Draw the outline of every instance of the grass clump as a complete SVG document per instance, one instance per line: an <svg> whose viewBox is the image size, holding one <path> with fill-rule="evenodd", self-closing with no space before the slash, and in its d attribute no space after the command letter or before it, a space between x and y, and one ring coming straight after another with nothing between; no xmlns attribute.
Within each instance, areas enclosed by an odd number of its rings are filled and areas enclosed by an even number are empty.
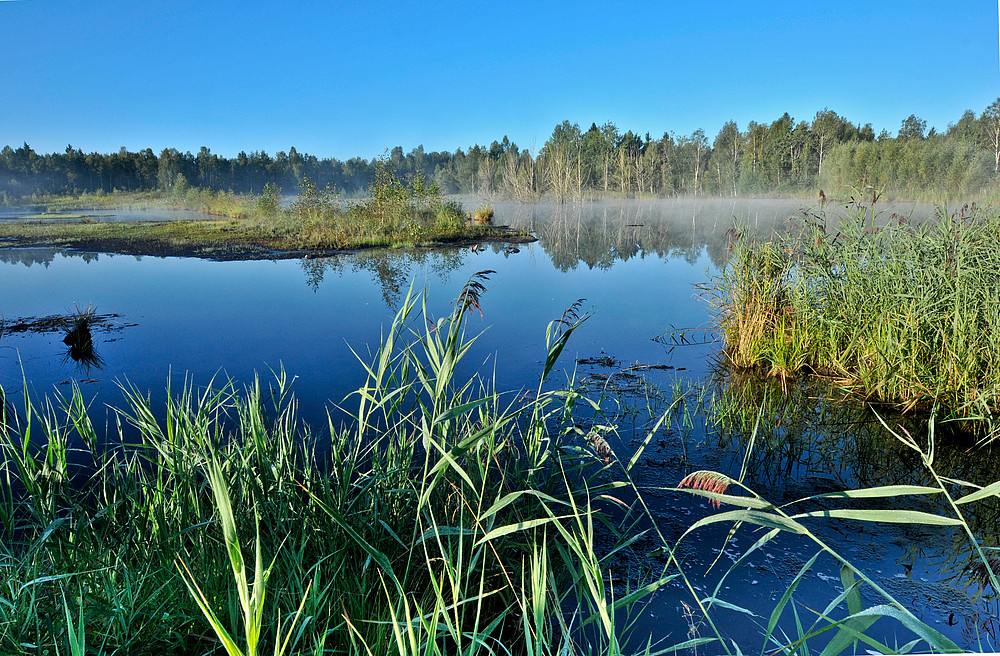
<svg viewBox="0 0 1000 656"><path fill-rule="evenodd" d="M710 292L718 325L726 340L725 358L737 369L758 369L783 378L805 372L827 374L865 399L894 404L906 410L939 405L948 417L989 417L1000 405L1000 212L973 207L949 214L942 208L932 220L917 224L895 214L886 220L867 206L855 205L840 221L823 213L806 216L799 229L780 237L757 239L744 232L737 233L730 258Z"/></svg>
<svg viewBox="0 0 1000 656"><path fill-rule="evenodd" d="M494 208L489 204L484 205L476 208L473 217L473 221L475 225L492 225L494 216L495 215Z"/></svg>
<svg viewBox="0 0 1000 656"><path fill-rule="evenodd" d="M657 436L690 425L688 392L677 393L661 416L626 446L597 401L584 396L572 383L554 389L547 382L572 334L586 318L577 302L548 327L540 381L534 393L506 403L483 376L456 377L476 337L467 334L467 316L481 311L489 272L480 272L464 286L445 318L428 318L423 295L409 293L375 354L362 359L364 381L353 396L353 424L316 432L300 423L284 371L239 391L230 384L198 391L188 383L160 409L134 389L107 434L99 434L80 390L60 403L35 404L26 396L22 413L7 411L0 432L0 653L257 654L668 654L703 646L710 653L745 654L738 642L762 637L724 635L725 611L742 611L760 623L765 648L790 653L828 642L830 655L861 643L888 650L864 634L879 617L897 621L918 643L942 652L958 647L924 623L821 539L813 524L840 519L964 528L976 543L962 509L1000 494L1000 485L976 486L892 486L825 494L779 506L754 493L738 478L707 471L692 472L673 488L645 488L634 481L645 450ZM812 622L795 617L797 634L781 634L797 607L792 595L816 559L807 562L767 616L722 598L728 571L712 590L694 582L705 567L700 559L688 567L676 554L692 533L717 522L766 529L747 553L763 548L781 533L811 541L840 567L843 590ZM679 538L668 541L646 495L706 498L718 512L697 518ZM651 594L673 582L682 585L691 631L680 615L647 638L632 634ZM892 508L895 498L916 495L948 501L950 515ZM927 447L906 436L898 438L930 468L933 463L933 423ZM648 566L643 576L623 575L619 559L641 552ZM872 499L890 508L842 508L849 499Z"/></svg>

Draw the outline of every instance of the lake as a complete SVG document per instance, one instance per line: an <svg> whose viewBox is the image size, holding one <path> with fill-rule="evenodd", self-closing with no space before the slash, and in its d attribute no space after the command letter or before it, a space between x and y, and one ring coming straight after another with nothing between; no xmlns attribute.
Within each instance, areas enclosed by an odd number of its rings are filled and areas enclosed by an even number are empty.
<svg viewBox="0 0 1000 656"><path fill-rule="evenodd" d="M241 386L282 367L291 376L304 420L323 427L328 412L341 423L357 403L350 395L366 378L358 357L368 360L411 285L426 290L430 314L442 317L471 275L492 270L480 307L468 327L481 335L464 362L464 375L484 372L508 399L535 388L542 366L546 326L580 298L589 317L566 347L556 385L574 379L594 396L606 392L608 409L619 417L619 432L611 442L620 458L630 453L651 424L642 404L663 409L674 390L709 388L765 418L746 458L752 428L732 422L711 425L692 404L693 419L658 433L635 470L663 533L673 540L697 519L715 511L708 504L666 491L693 470L713 469L736 476L745 468L747 485L777 503L856 486L929 483L917 459L886 433L869 410L826 400L812 387L797 384L786 390L763 384L719 388L715 357L722 348L711 331L711 309L699 289L724 263L734 219L761 233L782 229L809 204L800 200L666 200L555 205L495 204L497 222L531 230L540 238L530 245L485 244L477 248L374 251L326 258L223 262L181 258L138 257L45 249L0 249L0 313L8 327L91 307L103 318L93 333L98 362L75 361L58 330L4 331L0 339L0 382L10 397L25 387L36 398L66 393L79 384L97 421L123 402L120 386L131 386L162 402L169 379L176 391L185 380L199 387L231 379ZM928 623L971 650L978 639L993 640L997 612L994 596L976 596L980 585L965 567L971 556L960 534L924 527L900 527L830 521L815 531ZM784 536L747 560L723 581L718 597L757 612L763 619L725 610L725 634L748 644L759 644L770 608L818 548ZM686 539L682 559L708 597L726 568L760 536L744 528L726 541L727 528L715 526ZM669 586L657 592L638 625L668 644L682 641L688 629L682 618L685 590ZM819 611L842 590L838 567L824 556L803 577L795 599ZM992 481L993 455L968 456L964 443L941 449L940 462L950 476L983 484ZM613 574L624 580L658 564L641 558L624 558ZM883 619L869 633L891 645L900 627ZM885 208L919 218L933 208L911 204ZM973 524L991 530L992 517L976 517ZM703 576L722 548L721 562Z"/></svg>

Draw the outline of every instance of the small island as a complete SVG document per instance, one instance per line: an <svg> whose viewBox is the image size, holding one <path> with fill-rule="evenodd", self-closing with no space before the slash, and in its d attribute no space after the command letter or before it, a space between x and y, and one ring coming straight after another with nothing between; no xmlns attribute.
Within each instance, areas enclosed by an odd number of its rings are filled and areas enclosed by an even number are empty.
<svg viewBox="0 0 1000 656"><path fill-rule="evenodd" d="M43 213L34 213L20 221L0 222L0 247L56 247L134 255L197 257L218 260L271 259L317 256L369 248L426 247L495 241L524 243L536 240L532 234L493 224L494 210L489 204L468 211L459 202L444 198L437 187L418 174L405 183L382 161L364 199L354 202L341 200L333 187L320 188L305 177L295 200L284 207L280 188L268 182L260 194L236 194L187 186L183 179L169 190L95 196L65 195L42 198ZM214 217L209 219L149 221L103 221L77 212L82 209L114 208L125 206L195 210Z"/></svg>

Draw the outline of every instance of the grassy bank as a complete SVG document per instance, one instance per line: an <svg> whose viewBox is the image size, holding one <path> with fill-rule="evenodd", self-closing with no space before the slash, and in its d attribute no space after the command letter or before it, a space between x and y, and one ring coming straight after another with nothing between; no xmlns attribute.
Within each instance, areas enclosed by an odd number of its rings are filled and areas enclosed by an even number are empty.
<svg viewBox="0 0 1000 656"><path fill-rule="evenodd" d="M281 190L269 184L260 195L240 195L182 186L166 191L45 198L37 200L49 212L65 220L8 222L0 224L0 238L18 246L42 245L134 254L165 255L192 255L223 258L256 257L281 253L431 245L467 241L500 240L523 241L531 237L524 233L514 232L492 225L492 208L478 208L476 220L458 203L446 199L419 178L406 185L382 164L365 200L344 204L332 189L320 189L306 178L297 197L287 208L281 207ZM187 209L225 218L214 220L103 222L91 219L68 221L72 209L109 209L113 208L150 209Z"/></svg>
<svg viewBox="0 0 1000 656"><path fill-rule="evenodd" d="M809 215L786 235L761 239L739 230L734 239L732 256L709 292L726 343L725 357L736 369L755 369L781 377L814 372L835 378L845 388L865 399L894 404L904 409L940 407L946 417L989 418L1000 405L1000 212L972 207L949 213L943 209L931 220L916 226L905 217L880 215L870 206L856 205L843 216L829 214Z"/></svg>

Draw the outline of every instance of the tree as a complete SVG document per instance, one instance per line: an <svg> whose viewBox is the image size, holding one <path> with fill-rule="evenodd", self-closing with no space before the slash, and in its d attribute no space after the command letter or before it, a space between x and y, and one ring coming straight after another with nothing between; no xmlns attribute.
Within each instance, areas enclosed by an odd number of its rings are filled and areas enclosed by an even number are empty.
<svg viewBox="0 0 1000 656"><path fill-rule="evenodd" d="M578 124L572 124L567 120L556 126L551 137L547 140L539 154L539 159L546 181L560 202L564 202L572 192L579 198L582 194L582 153L583 137Z"/></svg>
<svg viewBox="0 0 1000 656"><path fill-rule="evenodd" d="M949 124L945 135L949 137L967 141L977 145L979 138L979 123L973 110L966 110L956 124Z"/></svg>
<svg viewBox="0 0 1000 656"><path fill-rule="evenodd" d="M898 133L898 138L902 140L923 140L927 122L912 114L902 121L900 129Z"/></svg>
<svg viewBox="0 0 1000 656"><path fill-rule="evenodd" d="M1000 173L1000 97L984 110L981 121L983 126L983 131L987 142L993 150L995 165L994 174Z"/></svg>
<svg viewBox="0 0 1000 656"><path fill-rule="evenodd" d="M181 173L180 159L181 159L180 153L174 148L168 148L161 151L158 160L158 170L157 175L158 185L160 189L168 189L173 186L177 175Z"/></svg>
<svg viewBox="0 0 1000 656"><path fill-rule="evenodd" d="M825 108L816 114L812 123L811 130L814 136L818 153L818 174L822 173L824 159L829 148L848 139L853 127L847 121L831 110Z"/></svg>

